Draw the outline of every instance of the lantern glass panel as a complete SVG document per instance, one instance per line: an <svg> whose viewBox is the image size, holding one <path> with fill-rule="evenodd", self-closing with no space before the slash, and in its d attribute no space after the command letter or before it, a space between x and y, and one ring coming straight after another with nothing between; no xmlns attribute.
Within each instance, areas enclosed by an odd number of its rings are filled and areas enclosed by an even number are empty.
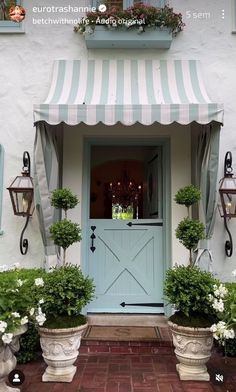
<svg viewBox="0 0 236 392"><path fill-rule="evenodd" d="M34 208L33 197L33 184L32 179L30 176L26 176L22 175L24 176L17 176L12 183L8 189L10 193L12 203L14 212L15 215L22 216L28 216L26 215L32 216Z"/></svg>
<svg viewBox="0 0 236 392"><path fill-rule="evenodd" d="M236 217L236 194L223 192L221 194L223 210L224 211L224 215L228 217Z"/></svg>
<svg viewBox="0 0 236 392"><path fill-rule="evenodd" d="M235 192L236 194L236 178L234 177L224 177L221 184L220 191L224 191L222 192L229 190L234 193Z"/></svg>

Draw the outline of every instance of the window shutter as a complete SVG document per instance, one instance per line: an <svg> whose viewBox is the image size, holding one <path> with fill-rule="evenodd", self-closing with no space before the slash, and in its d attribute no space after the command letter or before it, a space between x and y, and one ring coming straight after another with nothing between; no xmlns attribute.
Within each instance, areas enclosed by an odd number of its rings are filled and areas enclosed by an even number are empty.
<svg viewBox="0 0 236 392"><path fill-rule="evenodd" d="M1 224L2 210L2 206L3 188L3 177L4 159L4 150L2 145L0 143L0 235L4 234L3 233L3 231L1 229Z"/></svg>

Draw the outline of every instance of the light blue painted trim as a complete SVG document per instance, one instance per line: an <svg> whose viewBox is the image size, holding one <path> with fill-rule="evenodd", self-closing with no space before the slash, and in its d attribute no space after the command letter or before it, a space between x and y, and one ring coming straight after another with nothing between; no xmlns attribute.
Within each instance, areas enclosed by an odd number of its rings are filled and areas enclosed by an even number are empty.
<svg viewBox="0 0 236 392"><path fill-rule="evenodd" d="M162 8L166 5L167 1L168 0L142 0L142 3L153 6L157 8ZM134 0L123 0L123 9L126 9L133 5Z"/></svg>
<svg viewBox="0 0 236 392"><path fill-rule="evenodd" d="M133 4L133 0L123 0L123 9L126 9L132 6Z"/></svg>
<svg viewBox="0 0 236 392"><path fill-rule="evenodd" d="M163 229L163 269L164 273L163 280L164 282L166 270L171 267L172 254L171 249L171 224L172 226L171 217L171 177L170 154L170 138L160 138L156 137L152 138L139 138L135 139L129 138L103 138L95 137L97 138L90 137L92 138L84 138L83 148L84 154L83 163L82 186L82 199L83 203L82 214L82 222L83 224L82 229L84 238L88 238L88 234L90 229L88 223L89 218L90 184L90 168L91 146L98 145L132 146L158 146L162 147L163 182L163 222L164 220ZM89 256L88 253L89 248L87 245L86 241L81 241L81 267L84 273L88 275L88 265L87 261ZM166 306L166 302L163 298L164 302L165 315L170 315L170 307Z"/></svg>
<svg viewBox="0 0 236 392"><path fill-rule="evenodd" d="M2 145L0 143L0 235L4 234L1 228L2 208L3 196L3 182L4 164L4 149Z"/></svg>

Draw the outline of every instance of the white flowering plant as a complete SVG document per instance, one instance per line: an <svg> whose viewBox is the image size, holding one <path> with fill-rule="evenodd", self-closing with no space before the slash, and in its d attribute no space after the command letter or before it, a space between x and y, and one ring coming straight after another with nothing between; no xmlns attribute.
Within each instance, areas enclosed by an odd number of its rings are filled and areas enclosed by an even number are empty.
<svg viewBox="0 0 236 392"><path fill-rule="evenodd" d="M213 309L217 312L218 322L213 324L211 328L214 338L223 346L225 346L228 339L234 339L236 336L236 283L229 283L223 284L222 283L214 285L214 292L212 296L210 293L209 298ZM232 273L235 278L236 276L236 269Z"/></svg>
<svg viewBox="0 0 236 392"><path fill-rule="evenodd" d="M9 267L5 265L0 266L0 341L4 344L10 344L13 338L14 333L18 328L31 322L37 325L42 325L46 320L45 314L42 311L41 305L43 302L43 298L41 298L41 289L44 284L45 271L38 269L22 269L16 264Z"/></svg>

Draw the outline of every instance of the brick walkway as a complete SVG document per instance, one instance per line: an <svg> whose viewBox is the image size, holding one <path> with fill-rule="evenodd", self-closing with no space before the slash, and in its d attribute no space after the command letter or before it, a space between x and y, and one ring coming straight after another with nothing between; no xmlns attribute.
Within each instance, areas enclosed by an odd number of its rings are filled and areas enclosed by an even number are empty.
<svg viewBox="0 0 236 392"><path fill-rule="evenodd" d="M41 379L45 366L41 359L26 365L18 365L17 368L23 371L26 378L24 383L21 387L21 392L236 392L236 358L229 358L226 364L221 355L214 353L208 364L208 368L211 373L219 372L224 374L226 381L223 385L215 385L211 382L200 382L180 381L175 370L176 360L171 347L168 354L165 347L160 347L157 354L106 354L108 353L80 354L77 362L78 370L72 383L42 383Z"/></svg>

